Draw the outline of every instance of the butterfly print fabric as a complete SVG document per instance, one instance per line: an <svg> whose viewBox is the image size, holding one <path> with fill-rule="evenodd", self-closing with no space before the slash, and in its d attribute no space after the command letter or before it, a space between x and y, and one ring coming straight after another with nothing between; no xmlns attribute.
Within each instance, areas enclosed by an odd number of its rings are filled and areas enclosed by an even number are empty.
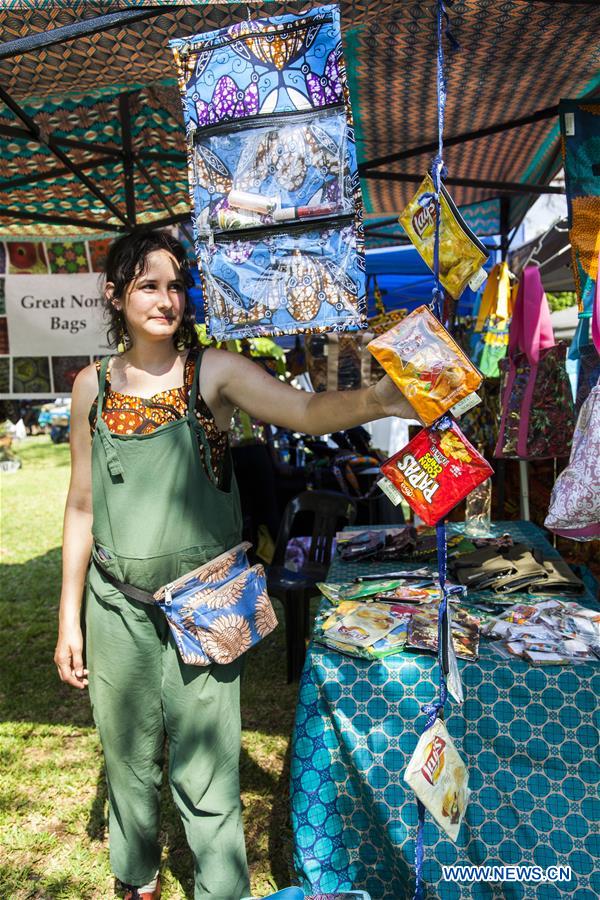
<svg viewBox="0 0 600 900"><path fill-rule="evenodd" d="M208 333L217 340L289 333L353 330L366 324L365 271L361 197L348 88L342 50L338 7L319 7L300 15L285 15L243 22L227 28L170 42L176 60L188 140L188 168L196 249L203 290Z"/></svg>

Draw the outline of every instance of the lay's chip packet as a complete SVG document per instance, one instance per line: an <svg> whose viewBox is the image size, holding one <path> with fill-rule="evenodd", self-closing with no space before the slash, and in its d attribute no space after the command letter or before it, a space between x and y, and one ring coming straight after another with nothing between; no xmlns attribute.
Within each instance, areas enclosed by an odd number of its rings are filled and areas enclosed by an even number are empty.
<svg viewBox="0 0 600 900"><path fill-rule="evenodd" d="M441 213L439 258L440 280L443 286L454 299L458 300L468 284L475 290L481 285L487 276L482 267L489 257L489 252L468 227L443 185L440 194ZM399 221L407 235L431 270L434 270L434 250L436 206L433 198L434 186L431 176L427 174L414 196L400 216Z"/></svg>
<svg viewBox="0 0 600 900"><path fill-rule="evenodd" d="M421 735L404 775L404 779L444 831L456 842L469 799L468 774L465 764L455 747L443 721L438 718L431 727Z"/></svg>

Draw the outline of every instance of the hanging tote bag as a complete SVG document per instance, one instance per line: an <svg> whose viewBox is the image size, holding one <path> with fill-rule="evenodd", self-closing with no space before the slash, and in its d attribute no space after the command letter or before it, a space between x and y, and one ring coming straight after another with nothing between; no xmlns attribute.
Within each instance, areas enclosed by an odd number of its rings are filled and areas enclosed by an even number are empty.
<svg viewBox="0 0 600 900"><path fill-rule="evenodd" d="M502 413L498 438L494 456L525 459L562 457L569 455L574 425L573 399L565 366L566 356L566 343L555 343L550 316L550 312L537 267L527 267L523 273L516 300L510 331L508 356L499 363L502 374Z"/></svg>
<svg viewBox="0 0 600 900"><path fill-rule="evenodd" d="M547 528L559 535L580 541L600 540L600 382L591 390L581 409L577 422L569 464L559 476L553 488L548 515L544 523ZM592 317L592 339L596 350L600 354L600 288L596 282L595 302Z"/></svg>

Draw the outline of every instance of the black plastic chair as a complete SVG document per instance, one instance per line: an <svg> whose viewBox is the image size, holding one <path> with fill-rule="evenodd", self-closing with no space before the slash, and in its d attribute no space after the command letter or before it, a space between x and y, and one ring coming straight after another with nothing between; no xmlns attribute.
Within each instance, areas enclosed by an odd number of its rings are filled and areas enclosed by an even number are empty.
<svg viewBox="0 0 600 900"><path fill-rule="evenodd" d="M273 560L267 571L268 594L279 599L284 608L287 657L287 677L288 683L298 679L303 667L306 649L305 640L308 633L309 598L314 595L316 583L325 579L330 562L333 540L337 531L356 520L356 503L344 494L330 491L306 491L294 498L287 504L279 530ZM297 530L299 521L304 525L304 535L312 528L308 561L298 573L284 567L286 547L291 536L301 533Z"/></svg>

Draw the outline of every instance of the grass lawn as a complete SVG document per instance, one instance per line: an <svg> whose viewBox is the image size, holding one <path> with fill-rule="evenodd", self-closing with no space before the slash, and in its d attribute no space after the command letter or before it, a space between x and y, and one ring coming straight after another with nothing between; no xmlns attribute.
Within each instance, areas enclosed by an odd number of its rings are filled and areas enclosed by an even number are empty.
<svg viewBox="0 0 600 900"><path fill-rule="evenodd" d="M106 788L99 742L91 718L87 694L60 684L53 662L60 583L60 554L62 517L69 476L69 447L52 445L48 437L28 438L19 453L23 466L15 475L2 474L2 591L0 599L0 626L5 637L0 665L0 753L2 776L0 783L0 899L56 898L78 900L105 900L113 896L113 882L108 860ZM289 749L297 687L286 685L283 626L248 654L242 693L244 727L241 772L246 838L253 893L260 896L291 883L291 834L288 819ZM193 897L190 854L168 788L164 783L162 837L164 847L163 872L165 900Z"/></svg>

